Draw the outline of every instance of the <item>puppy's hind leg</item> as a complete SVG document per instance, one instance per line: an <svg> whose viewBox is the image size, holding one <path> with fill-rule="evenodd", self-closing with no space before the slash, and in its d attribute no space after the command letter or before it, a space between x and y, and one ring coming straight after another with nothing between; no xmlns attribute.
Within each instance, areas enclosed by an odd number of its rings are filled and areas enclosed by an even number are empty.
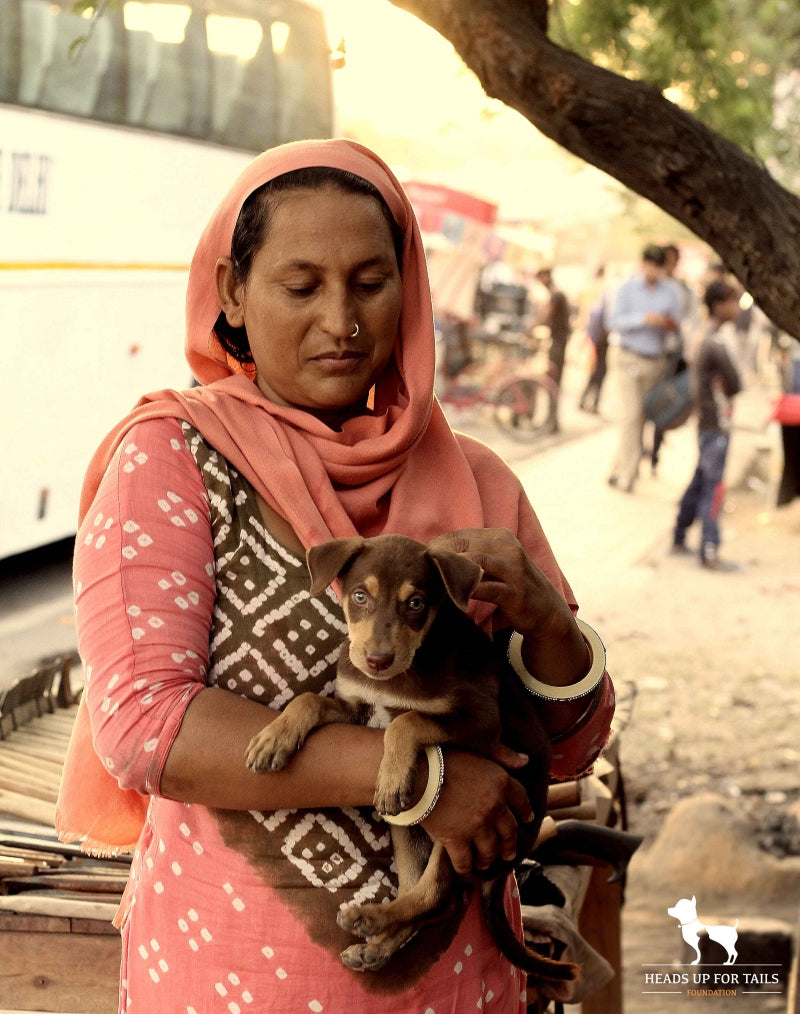
<svg viewBox="0 0 800 1014"><path fill-rule="evenodd" d="M417 849L414 838L425 833L393 826L392 834L400 884L398 896L387 904L350 905L340 910L336 920L342 928L367 939L366 944L354 944L342 954L342 962L352 968L379 968L426 923L433 921L440 915L452 889L453 875L452 867L441 844L434 844L426 865L419 871L420 858L424 861L424 854ZM426 854L430 841L425 834L427 842L424 848Z"/></svg>

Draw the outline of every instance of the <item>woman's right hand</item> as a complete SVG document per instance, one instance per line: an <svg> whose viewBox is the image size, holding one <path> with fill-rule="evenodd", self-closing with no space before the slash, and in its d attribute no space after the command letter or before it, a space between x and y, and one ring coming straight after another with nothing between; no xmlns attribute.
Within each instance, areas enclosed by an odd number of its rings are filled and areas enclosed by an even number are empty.
<svg viewBox="0 0 800 1014"><path fill-rule="evenodd" d="M446 849L456 873L465 877L475 869L486 869L499 857L512 861L516 854L518 823L532 820L534 815L524 787L505 769L523 766L525 758L505 747L498 747L493 760L460 750L448 748L445 753L445 775L440 797L429 817L423 823L425 830Z"/></svg>

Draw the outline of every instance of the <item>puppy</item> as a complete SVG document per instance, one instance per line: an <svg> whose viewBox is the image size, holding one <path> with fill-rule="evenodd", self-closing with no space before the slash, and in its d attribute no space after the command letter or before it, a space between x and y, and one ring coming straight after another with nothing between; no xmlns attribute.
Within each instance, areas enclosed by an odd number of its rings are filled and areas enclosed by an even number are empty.
<svg viewBox="0 0 800 1014"><path fill-rule="evenodd" d="M513 865L533 848L546 807L550 745L530 699L494 643L464 613L482 574L481 567L454 552L426 546L405 536L386 535L368 539L357 537L332 540L308 550L312 594L318 594L338 577L348 634L340 652L334 698L305 693L293 699L281 714L250 741L246 757L247 766L256 771L282 770L315 727L331 722L360 723L385 728L383 753L373 802L379 814L394 816L414 804L418 756L428 746L445 743L488 756L499 742L523 751L531 758L524 768L513 773L526 788L536 818L518 827L518 858L513 862L496 861L488 871L478 871L484 919L504 956L542 982L562 982L577 978L577 966L548 959L524 947L508 923L502 903L506 878ZM339 910L338 925L366 940L343 951L342 963L357 970L380 969L424 924L442 916L455 885L455 874L443 846L433 842L421 826L390 827L399 883L398 896L388 904L353 904Z"/></svg>

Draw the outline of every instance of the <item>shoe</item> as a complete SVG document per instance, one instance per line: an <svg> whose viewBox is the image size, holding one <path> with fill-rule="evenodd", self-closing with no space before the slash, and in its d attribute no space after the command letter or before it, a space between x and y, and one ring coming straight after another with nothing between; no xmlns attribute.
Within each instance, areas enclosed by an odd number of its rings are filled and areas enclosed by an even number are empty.
<svg viewBox="0 0 800 1014"><path fill-rule="evenodd" d="M737 572L742 570L742 565L732 561L721 560L717 557L715 558L701 558L700 564L704 569L716 572L729 573Z"/></svg>
<svg viewBox="0 0 800 1014"><path fill-rule="evenodd" d="M724 561L719 558L717 545L707 544L702 547L700 558L700 564L705 569L718 572L734 572L741 569L740 565L731 561Z"/></svg>
<svg viewBox="0 0 800 1014"><path fill-rule="evenodd" d="M684 556L693 555L693 551L683 542L674 542L670 550L670 555L680 555Z"/></svg>

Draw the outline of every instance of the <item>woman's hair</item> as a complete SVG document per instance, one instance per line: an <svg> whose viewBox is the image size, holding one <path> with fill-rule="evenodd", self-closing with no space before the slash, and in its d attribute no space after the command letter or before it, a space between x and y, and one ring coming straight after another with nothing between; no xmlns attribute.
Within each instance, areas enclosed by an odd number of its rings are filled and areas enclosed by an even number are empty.
<svg viewBox="0 0 800 1014"><path fill-rule="evenodd" d="M390 229L398 265L402 269L403 231L397 223L379 190L366 180L350 172L332 167L319 166L294 170L278 176L259 187L248 196L241 209L234 229L231 244L232 273L235 281L240 284L248 279L255 254L266 241L274 212L278 204L277 195L283 192L305 189L318 190L331 186L347 193L369 197L377 201ZM234 327L229 324L225 315L222 311L214 324L214 331L223 349L237 361L244 364L253 362L245 326Z"/></svg>

